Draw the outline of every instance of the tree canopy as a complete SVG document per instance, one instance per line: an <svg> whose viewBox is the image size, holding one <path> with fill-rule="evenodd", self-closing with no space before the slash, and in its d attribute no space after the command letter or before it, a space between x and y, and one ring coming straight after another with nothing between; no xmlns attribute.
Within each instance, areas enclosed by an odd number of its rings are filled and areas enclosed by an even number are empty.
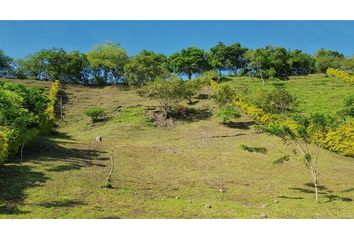
<svg viewBox="0 0 354 240"><path fill-rule="evenodd" d="M124 82L124 68L125 64L129 62L129 58L125 49L124 49L118 44L111 42L106 42L98 45L92 50L87 53L87 58L89 62L93 69L94 80L97 84L114 83Z"/></svg>
<svg viewBox="0 0 354 240"><path fill-rule="evenodd" d="M151 81L158 77L161 77L167 73L167 57L162 54L157 54L151 51L144 50L131 58L130 62L125 65L124 70L125 77L129 85L137 85L139 86Z"/></svg>

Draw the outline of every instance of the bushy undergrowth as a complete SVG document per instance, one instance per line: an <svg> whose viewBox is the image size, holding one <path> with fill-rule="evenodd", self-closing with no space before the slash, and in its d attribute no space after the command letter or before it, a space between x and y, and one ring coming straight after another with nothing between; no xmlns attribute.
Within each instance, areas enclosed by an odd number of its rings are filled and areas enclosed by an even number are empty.
<svg viewBox="0 0 354 240"><path fill-rule="evenodd" d="M0 164L4 162L10 154L16 153L20 146L30 141L42 132L48 131L48 130L52 125L55 118L55 107L56 95L59 89L59 82L55 81L53 84L49 96L46 96L43 89L26 87L20 84L13 84L6 82L0 83Z"/></svg>
<svg viewBox="0 0 354 240"><path fill-rule="evenodd" d="M333 76L348 82L353 83L354 83L354 75L351 74L345 71L339 69L329 68L328 68L326 72L328 75Z"/></svg>

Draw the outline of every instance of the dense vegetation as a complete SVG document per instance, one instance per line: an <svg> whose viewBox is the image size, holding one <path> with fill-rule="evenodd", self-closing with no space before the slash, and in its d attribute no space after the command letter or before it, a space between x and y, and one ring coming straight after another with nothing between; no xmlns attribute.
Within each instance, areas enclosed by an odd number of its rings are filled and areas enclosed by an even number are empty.
<svg viewBox="0 0 354 240"><path fill-rule="evenodd" d="M290 76L305 75L311 73L325 73L328 68L334 68L353 73L354 67L354 57L347 58L339 52L321 49L312 56L299 50L289 50L283 47L268 46L256 49L248 49L237 43L226 45L221 41L207 51L196 47L191 47L183 49L168 56L145 50L130 58L125 49L118 44L111 42L107 42L96 46L91 51L84 53L77 51L67 52L63 49L59 48L43 49L37 52L33 53L22 59L13 59L5 55L4 51L0 51L0 76L14 77L19 79L56 80L65 83L96 84L112 84L123 83L136 86L140 86L157 78L166 76L166 73L173 73L189 79L211 70L217 71L221 75L239 75L258 76L263 82L269 78L279 78L284 79Z"/></svg>
<svg viewBox="0 0 354 240"><path fill-rule="evenodd" d="M48 97L43 89L37 88L29 88L19 84L14 84L7 82L0 82L0 164L5 161L9 154L13 154L17 152L20 147L32 140L39 134L48 131L52 125L56 117L55 114L55 106L56 96L59 86L59 82L55 82L51 89Z"/></svg>

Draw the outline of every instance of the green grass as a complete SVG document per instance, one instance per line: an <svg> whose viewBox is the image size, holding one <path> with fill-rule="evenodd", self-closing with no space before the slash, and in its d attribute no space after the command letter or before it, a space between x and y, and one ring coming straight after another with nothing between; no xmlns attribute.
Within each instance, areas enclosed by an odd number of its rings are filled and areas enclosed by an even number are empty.
<svg viewBox="0 0 354 240"><path fill-rule="evenodd" d="M141 107L132 107L130 108L125 108L120 111L117 116L114 117L114 120L118 122L135 123L145 123L149 122L149 118L147 117L145 113L145 109Z"/></svg>
<svg viewBox="0 0 354 240"><path fill-rule="evenodd" d="M314 112L333 115L343 107L344 98L354 93L354 85L343 80L331 77L327 77L323 74L312 74L307 76L302 76L290 77L289 80L283 81L288 91L298 99L298 110L307 114L316 113ZM257 90L264 89L268 90L272 88L272 84L277 81L266 81L265 87L258 78L240 77L236 77L224 83L236 88L240 92L248 91L250 95L257 93Z"/></svg>
<svg viewBox="0 0 354 240"><path fill-rule="evenodd" d="M324 187L320 191L320 203L316 204L312 187L309 185L311 178L301 160L291 153L292 148L283 144L280 139L256 132L253 128L253 121L245 115L229 126L221 124L209 114L193 117L193 121L177 121L172 129L154 127L146 118L145 112L157 105L157 102L140 97L135 91L119 87L86 87L67 84L64 88L70 101L65 105L65 119L52 135L42 137L24 148L24 162L18 162L19 156L14 156L14 162L0 167L0 218L259 218L261 213L266 213L269 218L354 218L354 204L350 200L354 198L354 184L353 180L354 162L352 158L347 158L314 146L310 146L319 152L320 184ZM298 78L291 78L288 84L306 100L302 105L313 109L307 97L317 83L318 75L311 75L302 80ZM107 109L109 113L116 113L112 120L92 126L89 118L83 114L83 110L94 106L100 106ZM101 188L111 168L109 159L113 141L115 141L116 151L113 157L115 165L112 182L113 189ZM338 87L334 92L332 88L332 83L320 85L322 90L321 99L325 101L332 99L324 93L331 92L332 96L345 96L350 91ZM255 86L259 83L243 77L226 83L235 86ZM214 103L207 99L198 102L190 107L214 111L215 107ZM267 149L267 153L247 152L240 148L240 144ZM273 161L285 155L289 154L292 159L281 165L274 165ZM340 99L327 103L327 106L340 106ZM94 140L96 136L103 136L103 141L98 143ZM327 112L324 101L319 107Z"/></svg>

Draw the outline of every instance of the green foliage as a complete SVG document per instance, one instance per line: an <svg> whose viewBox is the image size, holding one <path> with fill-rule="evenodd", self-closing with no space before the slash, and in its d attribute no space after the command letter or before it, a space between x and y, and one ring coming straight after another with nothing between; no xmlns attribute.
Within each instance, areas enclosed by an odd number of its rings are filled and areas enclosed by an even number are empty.
<svg viewBox="0 0 354 240"><path fill-rule="evenodd" d="M209 86L211 82L211 81L220 82L220 77L218 73L212 70L210 70L203 73L195 79L199 82L200 87L201 86Z"/></svg>
<svg viewBox="0 0 354 240"><path fill-rule="evenodd" d="M231 104L232 102L235 98L235 94L236 94L235 90L227 85L220 85L218 89L216 89L213 96L212 96L215 102L220 106Z"/></svg>
<svg viewBox="0 0 354 240"><path fill-rule="evenodd" d="M115 120L119 122L132 123L143 123L148 121L148 119L145 115L145 111L144 108L123 108L115 118Z"/></svg>
<svg viewBox="0 0 354 240"><path fill-rule="evenodd" d="M50 102L48 97L44 95L44 90L37 88L29 88L19 84L12 84L5 82L1 82L0 85L0 163L2 163L8 156L10 154L16 153L21 145L30 141L40 133L44 127L48 127L50 121L50 117L47 110Z"/></svg>
<svg viewBox="0 0 354 240"><path fill-rule="evenodd" d="M235 107L231 106L226 106L224 107L220 107L215 113L215 115L222 123L226 123L231 121L235 119L240 117L241 116L239 112L237 111Z"/></svg>
<svg viewBox="0 0 354 240"><path fill-rule="evenodd" d="M240 146L241 150L251 152L255 152L265 154L267 153L267 149L262 147L250 147L244 144L240 144Z"/></svg>
<svg viewBox="0 0 354 240"><path fill-rule="evenodd" d="M134 56L130 61L130 62L125 65L124 69L124 73L127 81L129 85L141 86L146 83L154 80L155 78L164 76L167 72L167 58L162 54L157 54L151 51L147 51L145 50Z"/></svg>
<svg viewBox="0 0 354 240"><path fill-rule="evenodd" d="M245 67L244 54L247 50L246 48L242 48L240 44L241 43L234 43L228 46L227 46L222 42L217 43L214 47L210 48L210 52L209 65L214 69L218 70L221 76L221 71L231 71L236 75L237 70Z"/></svg>
<svg viewBox="0 0 354 240"><path fill-rule="evenodd" d="M108 42L95 46L95 48L87 53L87 58L90 64L93 69L94 75L94 79L97 84L101 84L110 83L116 82L116 83L125 81L123 80L124 73L124 66L128 63L129 59L126 51L118 44L116 44L111 42Z"/></svg>
<svg viewBox="0 0 354 240"><path fill-rule="evenodd" d="M316 52L314 57L316 61L316 70L321 73L325 73L326 72L328 68L339 68L345 59L344 55L338 52L329 50L321 49L320 50Z"/></svg>
<svg viewBox="0 0 354 240"><path fill-rule="evenodd" d="M141 93L152 99L154 99L158 101L163 112L165 118L167 118L170 112L172 107L177 105L186 97L185 90L185 82L177 76L172 74L165 78L158 78L154 81L149 83L142 89Z"/></svg>
<svg viewBox="0 0 354 240"><path fill-rule="evenodd" d="M106 114L107 116L106 110L100 107L93 107L91 108L84 111L86 112L84 112L87 116L91 118L92 123L96 123L102 121L106 119Z"/></svg>
<svg viewBox="0 0 354 240"><path fill-rule="evenodd" d="M354 118L354 94L351 94L353 95L347 97L344 101L344 105L342 113L345 116L349 116Z"/></svg>
<svg viewBox="0 0 354 240"><path fill-rule="evenodd" d="M193 74L199 74L209 69L208 58L207 54L204 50L194 47L189 47L191 48L184 49L171 55L169 58L169 63L170 67L174 73L185 75L187 75L188 79L191 79Z"/></svg>
<svg viewBox="0 0 354 240"><path fill-rule="evenodd" d="M0 51L0 76L2 76L9 72L12 68L12 66L11 65L13 60L9 57L5 55L5 54L1 49Z"/></svg>
<svg viewBox="0 0 354 240"><path fill-rule="evenodd" d="M256 73L256 75L262 78L276 77L280 78L284 78L291 75L304 75L310 73L314 71L314 59L310 55L303 53L299 50L289 51L282 47L267 46L267 47L248 51L245 55L245 57L248 63L248 67Z"/></svg>
<svg viewBox="0 0 354 240"><path fill-rule="evenodd" d="M269 113L281 113L292 112L294 111L297 104L296 103L296 99L288 92L284 86L278 84L269 92L263 90L259 92L256 92L256 93L253 100L256 105L256 106L261 108L265 111Z"/></svg>
<svg viewBox="0 0 354 240"><path fill-rule="evenodd" d="M52 48L50 49L43 49L22 59L17 60L17 68L16 73L17 77L28 78L42 80L42 79L51 81L58 80L62 82L79 83L87 83L87 79L86 72L88 66L88 62L85 55L77 51L75 51L68 53L64 50L60 48Z"/></svg>

